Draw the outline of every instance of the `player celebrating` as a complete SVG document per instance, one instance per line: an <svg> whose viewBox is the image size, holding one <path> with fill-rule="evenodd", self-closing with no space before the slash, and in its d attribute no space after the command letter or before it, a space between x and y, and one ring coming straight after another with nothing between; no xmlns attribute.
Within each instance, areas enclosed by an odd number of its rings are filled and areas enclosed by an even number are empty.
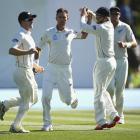
<svg viewBox="0 0 140 140"><path fill-rule="evenodd" d="M13 47L8 50L10 54L15 56L16 58L16 68L13 75L14 75L14 80L19 90L20 97L14 98L9 99L11 100L5 100L4 102L0 102L0 119L3 120L4 115L6 111L8 111L9 108L19 106L19 109L15 119L12 125L11 126L9 131L13 133L28 133L29 131L24 129L22 126L22 121L25 115L31 106L37 102L38 98L37 99L38 88L37 84L35 80L33 71L32 70L34 66L36 72L41 72L43 71L43 67L39 66L38 65L34 63L34 57L38 59L38 51L35 47L35 43L31 35L31 32L33 21L36 16L37 15L32 15L31 13L24 11L19 14L18 19L19 23L21 27L16 37L14 37L12 41L13 43Z"/></svg>
<svg viewBox="0 0 140 140"><path fill-rule="evenodd" d="M50 111L51 108L50 103L52 96L53 88L57 85L59 92L60 97L62 101L68 105L71 105L72 108L76 108L78 103L78 98L77 100L76 94L73 88L72 72L71 65L71 56L72 58L71 51L71 43L74 38L85 38L87 34L85 33L78 33L74 31L71 29L66 28L66 23L68 19L68 11L65 9L61 8L56 11L56 19L57 23L56 27L53 27L45 31L44 35L41 38L40 47L45 46L47 42L49 45L49 58L47 67L44 73L43 80L43 93L42 97L43 113L43 119L44 125L42 129L44 131L51 131L53 130L51 118Z"/></svg>
<svg viewBox="0 0 140 140"><path fill-rule="evenodd" d="M95 91L94 96L95 118L97 123L95 130L102 130L105 128L110 128L115 126L117 121L119 121L120 117L119 117L117 112L115 109L109 94L106 90L115 72L116 66L116 62L114 56L114 47L113 49L114 41L114 31L113 26L110 20L109 19L109 11L108 9L104 7L99 7L101 8L97 9L96 13L94 13L90 10L85 9L84 7L81 11L81 27L83 31L88 33L95 34L96 36L96 41L97 45L96 46L97 60L93 70L94 80L94 87ZM109 123L107 122L106 117L106 109L107 109L109 114L112 119L113 120ZM90 25L86 24L86 17L90 23L92 19L96 20L97 24ZM88 16L89 13L92 16ZM93 18L88 18L91 17Z"/></svg>
<svg viewBox="0 0 140 140"><path fill-rule="evenodd" d="M124 99L123 94L125 87L126 82L128 73L128 61L127 56L128 58L127 49L128 48L133 48L137 46L137 43L133 33L130 27L130 26L123 22L122 22L119 20L120 16L120 9L117 7L112 7L111 9L110 7L111 22L113 23L114 29L114 44L115 56L117 63L117 68L115 74L115 75L112 80L108 88L108 90L113 100L114 94L115 96L115 105L120 117L120 121L118 123L122 124L126 123L124 121L123 107Z"/></svg>

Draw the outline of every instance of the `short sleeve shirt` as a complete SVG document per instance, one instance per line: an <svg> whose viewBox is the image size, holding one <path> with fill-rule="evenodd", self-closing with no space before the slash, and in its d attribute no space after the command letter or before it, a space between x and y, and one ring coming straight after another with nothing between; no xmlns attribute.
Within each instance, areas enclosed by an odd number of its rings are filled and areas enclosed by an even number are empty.
<svg viewBox="0 0 140 140"><path fill-rule="evenodd" d="M24 29L22 27L12 40L13 46L13 48L18 48L24 50L30 50L31 48L35 48L35 43L31 35L31 32L29 31L27 31ZM16 56L16 65L20 67L32 68L33 66L34 58L34 54L30 54L26 55Z"/></svg>
<svg viewBox="0 0 140 140"><path fill-rule="evenodd" d="M42 37L41 36L41 40L39 44L40 47L45 46L47 42L49 45L49 57L48 62L51 63L61 65L69 65L71 62L71 56L72 58L71 51L71 43L73 39L77 38L81 38L81 33L77 33L77 32L71 29L65 28L64 31L58 31L56 27L52 27L52 28L46 30Z"/></svg>
<svg viewBox="0 0 140 140"><path fill-rule="evenodd" d="M128 57L127 50L127 48L121 48L118 46L118 42L120 41L123 42L127 42L136 41L135 37L132 30L129 25L123 22L119 21L119 24L115 27L114 36L114 46L115 54L115 58L120 59L118 58Z"/></svg>

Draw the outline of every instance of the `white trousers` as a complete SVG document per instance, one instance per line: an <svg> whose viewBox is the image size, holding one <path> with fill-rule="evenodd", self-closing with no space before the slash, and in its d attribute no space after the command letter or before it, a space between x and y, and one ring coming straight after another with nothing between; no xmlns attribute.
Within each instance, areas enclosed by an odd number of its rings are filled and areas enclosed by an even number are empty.
<svg viewBox="0 0 140 140"><path fill-rule="evenodd" d="M112 119L113 118L117 115L118 115L117 111L115 109L110 96L108 92L106 90L111 80L114 75L116 67L116 62L114 57L110 58L105 58L97 60L95 65L94 68L93 74L94 80L94 88L95 90L94 95L94 99L95 115L95 119L97 124L102 125L106 123L107 123L106 118L106 110Z"/></svg>
<svg viewBox="0 0 140 140"><path fill-rule="evenodd" d="M73 100L76 99L76 95L73 88L72 71L71 66L69 65L61 65L51 64L49 63L44 73L43 80L43 92L42 96L43 114L43 119L44 125L48 125L52 123L51 117L50 113L51 107L50 103L52 98L52 93L55 86L57 85L57 86L59 93L60 98L62 102L67 103L65 104L70 105Z"/></svg>
<svg viewBox="0 0 140 140"><path fill-rule="evenodd" d="M17 67L14 73L14 80L19 90L20 97L14 98L9 99L4 101L4 104L7 110L12 107L20 106L19 107L18 112L14 121L13 125L16 127L20 127L24 116L31 106L31 105L36 103L38 99L37 95L38 91L38 87L36 82L35 79L32 69L23 68Z"/></svg>
<svg viewBox="0 0 140 140"><path fill-rule="evenodd" d="M117 66L115 74L109 86L108 85L108 89L107 89L111 96L112 100L113 100L117 111L118 111L119 115L123 120L124 117L123 112L124 96L124 91L125 87L128 74L128 62L127 58L120 58L122 59L117 59L116 62L117 62Z"/></svg>

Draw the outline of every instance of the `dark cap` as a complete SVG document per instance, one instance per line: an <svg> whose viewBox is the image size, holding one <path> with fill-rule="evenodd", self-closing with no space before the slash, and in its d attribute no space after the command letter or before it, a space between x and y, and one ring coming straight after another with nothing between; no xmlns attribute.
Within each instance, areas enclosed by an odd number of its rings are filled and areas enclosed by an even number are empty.
<svg viewBox="0 0 140 140"><path fill-rule="evenodd" d="M101 7L97 9L96 14L102 16L109 17L109 9L105 7Z"/></svg>
<svg viewBox="0 0 140 140"><path fill-rule="evenodd" d="M25 21L31 18L36 18L37 16L38 15L34 15L29 12L25 11L24 11L20 13L18 17L18 21L21 22L21 21Z"/></svg>
<svg viewBox="0 0 140 140"><path fill-rule="evenodd" d="M111 7L110 9L110 13L115 13L113 12L117 13L115 12L120 13L120 8L118 7Z"/></svg>

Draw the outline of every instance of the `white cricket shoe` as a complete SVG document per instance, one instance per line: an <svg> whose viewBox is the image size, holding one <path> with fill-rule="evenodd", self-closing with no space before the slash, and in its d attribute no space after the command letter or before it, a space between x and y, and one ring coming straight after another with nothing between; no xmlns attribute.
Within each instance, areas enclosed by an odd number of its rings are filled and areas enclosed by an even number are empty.
<svg viewBox="0 0 140 140"><path fill-rule="evenodd" d="M76 100L73 100L71 104L71 108L75 109L78 105L78 99L74 99Z"/></svg>
<svg viewBox="0 0 140 140"><path fill-rule="evenodd" d="M113 120L109 123L108 124L107 128L111 128L115 126L120 119L120 117L119 116L115 116Z"/></svg>
<svg viewBox="0 0 140 140"><path fill-rule="evenodd" d="M50 125L44 125L42 129L42 131L53 131L53 127L52 124L48 124Z"/></svg>
<svg viewBox="0 0 140 140"><path fill-rule="evenodd" d="M25 130L23 127L15 128L12 124L9 130L11 133L29 133L30 131L29 130Z"/></svg>
<svg viewBox="0 0 140 140"><path fill-rule="evenodd" d="M125 124L125 122L124 118L120 118L120 120L116 123L119 124Z"/></svg>

